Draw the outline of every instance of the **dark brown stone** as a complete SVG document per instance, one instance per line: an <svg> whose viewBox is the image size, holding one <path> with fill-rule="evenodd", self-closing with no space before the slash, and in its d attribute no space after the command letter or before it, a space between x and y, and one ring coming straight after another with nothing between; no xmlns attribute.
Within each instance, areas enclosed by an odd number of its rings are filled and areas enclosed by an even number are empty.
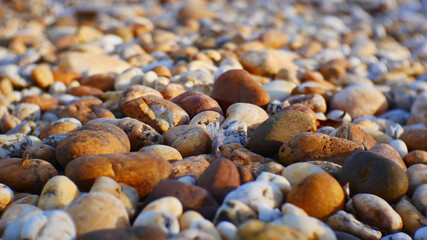
<svg viewBox="0 0 427 240"><path fill-rule="evenodd" d="M159 182L148 196L144 204L146 206L151 202L160 198L168 196L173 196L179 199L183 206L183 211L192 210L197 211L204 217L210 220L214 218L216 211L218 207L218 204L211 194L203 188L186 183L175 180L169 179L164 179Z"/></svg>
<svg viewBox="0 0 427 240"><path fill-rule="evenodd" d="M203 173L200 177L198 182L198 186L202 187L211 193L218 203L222 203L225 196L231 191L235 189L240 186L240 179L239 172L235 165L228 159L222 158L214 161Z"/></svg>

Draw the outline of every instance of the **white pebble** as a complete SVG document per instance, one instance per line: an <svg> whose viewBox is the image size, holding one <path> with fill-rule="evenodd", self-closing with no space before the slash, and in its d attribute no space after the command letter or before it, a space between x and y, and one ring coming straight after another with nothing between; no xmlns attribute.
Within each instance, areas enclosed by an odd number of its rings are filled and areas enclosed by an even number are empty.
<svg viewBox="0 0 427 240"><path fill-rule="evenodd" d="M233 224L227 221L222 221L217 225L217 229L223 240L234 240L237 232L237 227Z"/></svg>
<svg viewBox="0 0 427 240"><path fill-rule="evenodd" d="M408 153L408 150L406 145L403 141L399 139L396 139L389 142L389 145L393 147L399 154L403 159Z"/></svg>
<svg viewBox="0 0 427 240"><path fill-rule="evenodd" d="M426 240L427 238L427 226L425 227L420 228L415 232L414 236L414 240Z"/></svg>

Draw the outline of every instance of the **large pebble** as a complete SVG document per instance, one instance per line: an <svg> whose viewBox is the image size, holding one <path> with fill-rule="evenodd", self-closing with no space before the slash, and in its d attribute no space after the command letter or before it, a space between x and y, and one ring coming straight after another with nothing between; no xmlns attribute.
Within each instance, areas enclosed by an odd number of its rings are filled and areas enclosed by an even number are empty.
<svg viewBox="0 0 427 240"><path fill-rule="evenodd" d="M182 160L182 157L178 150L175 149L175 148L165 145L150 145L140 149L139 152L143 152L150 153L161 156L162 157L170 162L172 162Z"/></svg>
<svg viewBox="0 0 427 240"><path fill-rule="evenodd" d="M211 193L218 203L222 203L222 201L227 194L235 189L240 186L240 178L239 173L235 165L228 159L221 158L223 159L218 159L211 163L210 165L203 173L199 178L198 182L198 186L202 187Z"/></svg>
<svg viewBox="0 0 427 240"><path fill-rule="evenodd" d="M111 124L99 123L94 123L87 125L76 132L59 142L58 146L56 148L56 158L64 169L68 164L72 160L80 157L89 156L96 154L102 154L125 153L130 151L130 143L126 134L119 128Z"/></svg>
<svg viewBox="0 0 427 240"><path fill-rule="evenodd" d="M309 215L320 219L325 220L337 211L343 209L344 205L344 192L340 184L333 177L326 173L316 173L307 177L301 182L292 188L287 197L287 202L295 205L301 208Z"/></svg>
<svg viewBox="0 0 427 240"><path fill-rule="evenodd" d="M92 155L78 158L70 162L65 169L65 175L71 179L81 189L87 191L98 177L103 176L109 177L120 183L124 183L133 187L137 190L140 197L147 195L161 179L167 178L171 174L172 168L168 161L153 154L133 152L131 153L108 154Z"/></svg>
<svg viewBox="0 0 427 240"><path fill-rule="evenodd" d="M301 132L308 132L317 130L308 114L294 110L286 110L273 115L257 127L252 134L249 143L248 148L256 153L263 155L269 155L277 153L281 145L287 141L293 136Z"/></svg>
<svg viewBox="0 0 427 240"><path fill-rule="evenodd" d="M382 235L381 232L371 228L370 226L364 224L356 219L353 215L342 210L340 210L335 214L330 217L327 222L328 226L329 226L336 231L340 231L352 234L363 239L369 239L376 240L380 239Z"/></svg>
<svg viewBox="0 0 427 240"><path fill-rule="evenodd" d="M418 129L413 128L409 129L406 129L402 135L398 138L405 142L408 148L408 150L422 150L427 151L427 141L424 140L427 139L427 130L426 128L422 129Z"/></svg>
<svg viewBox="0 0 427 240"><path fill-rule="evenodd" d="M193 125L183 125L172 128L162 134L165 141L165 143L176 149L181 153L182 157L194 156L201 154L206 153L210 150L211 141L207 133L200 127Z"/></svg>
<svg viewBox="0 0 427 240"><path fill-rule="evenodd" d="M44 186L37 204L38 207L44 210L61 209L68 205L73 199L80 195L80 193L77 187L70 179L65 176L56 176L50 179Z"/></svg>
<svg viewBox="0 0 427 240"><path fill-rule="evenodd" d="M261 85L256 82L249 73L244 70L229 70L221 75L215 82L212 92L211 97L216 100L220 104L221 108L225 111L231 104L239 102L250 103L259 106L265 106L270 102L270 98L266 90L263 89Z"/></svg>
<svg viewBox="0 0 427 240"><path fill-rule="evenodd" d="M339 109L348 112L352 118L356 118L364 116L371 115L379 114L387 110L388 106L387 100L383 94L374 88L370 86L366 85L350 85L342 90L335 94L331 101L331 109Z"/></svg>
<svg viewBox="0 0 427 240"><path fill-rule="evenodd" d="M33 193L40 193L43 187L48 180L58 174L55 168L49 163L43 160L37 159L28 159L9 158L0 160L0 182L8 186L15 191Z"/></svg>
<svg viewBox="0 0 427 240"><path fill-rule="evenodd" d="M391 233L400 231L402 229L403 225L402 219L399 215L386 201L379 197L375 195L369 194L357 194L350 199L346 204L346 209L352 213L358 219L366 223L371 226L379 229L382 231Z"/></svg>
<svg viewBox="0 0 427 240"><path fill-rule="evenodd" d="M352 195L360 193L370 193L378 196L389 202L395 202L407 192L409 185L408 179L405 174L404 170L397 164L391 160L380 155L374 153L362 151L351 155L345 162L343 166L343 173L350 185L350 191Z"/></svg>
<svg viewBox="0 0 427 240"><path fill-rule="evenodd" d="M182 108L175 104L170 101L151 95L147 95L131 100L127 102L122 105L122 109L126 116L134 118L139 120L149 125L158 131L162 133L176 126L186 124L188 123L190 119L187 113Z"/></svg>
<svg viewBox="0 0 427 240"><path fill-rule="evenodd" d="M185 110L189 114L190 118L192 118L199 113L206 111L214 111L220 113L222 116L222 110L216 101L207 95L197 91L187 91L175 97L171 101L179 106Z"/></svg>
<svg viewBox="0 0 427 240"><path fill-rule="evenodd" d="M414 234L418 229L427 225L427 220L424 215L417 210L408 200L407 198L403 197L394 207L395 211L401 216L403 223L403 230L408 233L412 235L414 235Z"/></svg>
<svg viewBox="0 0 427 240"><path fill-rule="evenodd" d="M237 120L240 120L244 122L247 126L250 131L254 131L261 123L268 119L268 115L265 111L265 110L260 107L253 104L247 103L234 103L236 104L232 104L227 110L226 115L227 118L223 121L226 122Z"/></svg>
<svg viewBox="0 0 427 240"><path fill-rule="evenodd" d="M310 161L316 160L333 162L342 165L348 156L362 149L361 146L353 142L342 138L330 137L327 135L319 133L299 133L292 137L280 147L279 156L280 164L287 165L297 162Z"/></svg>
<svg viewBox="0 0 427 240"><path fill-rule="evenodd" d="M98 230L120 228L128 227L130 224L128 215L126 209L121 201L112 195L105 193L87 193L89 194L84 194L73 200L64 210L69 214L70 214L76 225L77 232L77 236L80 236L86 233Z"/></svg>

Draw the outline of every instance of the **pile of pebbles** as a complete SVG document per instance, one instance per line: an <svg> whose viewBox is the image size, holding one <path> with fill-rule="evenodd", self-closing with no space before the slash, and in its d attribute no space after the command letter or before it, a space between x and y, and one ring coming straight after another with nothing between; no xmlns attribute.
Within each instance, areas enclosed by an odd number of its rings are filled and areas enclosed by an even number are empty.
<svg viewBox="0 0 427 240"><path fill-rule="evenodd" d="M0 236L3 240L18 239L192 239L218 240L311 239L427 239L427 28L426 9L416 0L283 1L279 0L206 0L118 1L0 0Z"/></svg>

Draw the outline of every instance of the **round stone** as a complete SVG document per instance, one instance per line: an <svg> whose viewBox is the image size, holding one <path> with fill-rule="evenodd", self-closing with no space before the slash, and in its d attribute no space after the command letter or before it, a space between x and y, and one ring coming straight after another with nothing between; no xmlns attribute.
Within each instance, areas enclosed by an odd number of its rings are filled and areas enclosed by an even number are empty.
<svg viewBox="0 0 427 240"><path fill-rule="evenodd" d="M407 192L409 185L408 179L405 174L404 170L397 164L391 160L378 154L370 152L362 151L352 155L344 162L343 169L343 173L350 185L350 191L352 194L365 193L370 193L378 196L389 202L395 202Z"/></svg>
<svg viewBox="0 0 427 240"><path fill-rule="evenodd" d="M326 173L316 173L307 177L300 183L292 188L287 197L287 202L295 205L301 208L309 215L320 219L325 220L334 213L339 210L343 209L344 205L344 199L345 197L344 192L340 184L333 177Z"/></svg>
<svg viewBox="0 0 427 240"><path fill-rule="evenodd" d="M331 101L331 109L337 109L342 110L349 113L352 118L356 118L369 115L373 115L381 113L388 109L388 105L387 100L383 94L372 86L364 85L352 85L347 87L335 94Z"/></svg>
<svg viewBox="0 0 427 240"><path fill-rule="evenodd" d="M253 152L263 155L269 155L277 153L282 144L289 140L293 136L301 132L308 132L315 131L316 127L309 115L300 111L292 110L286 110L273 115L257 127L251 136L248 147Z"/></svg>

